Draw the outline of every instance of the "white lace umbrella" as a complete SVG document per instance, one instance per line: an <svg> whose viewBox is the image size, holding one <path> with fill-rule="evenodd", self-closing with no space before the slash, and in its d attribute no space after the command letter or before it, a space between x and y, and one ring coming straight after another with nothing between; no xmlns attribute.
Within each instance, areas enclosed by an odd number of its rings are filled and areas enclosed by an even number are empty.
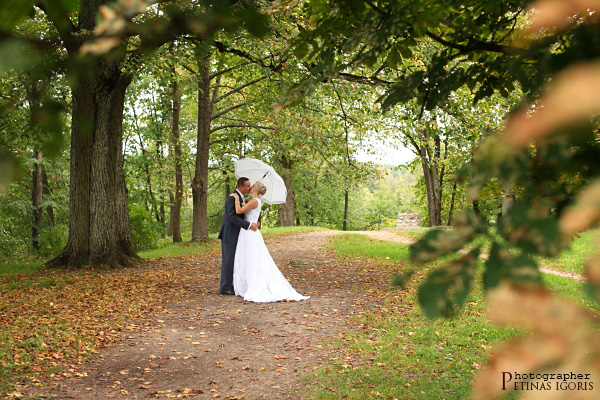
<svg viewBox="0 0 600 400"><path fill-rule="evenodd" d="M236 178L247 177L253 186L258 180L266 186L267 190L265 194L261 198L266 204L282 204L286 202L287 194L287 190L283 180L272 167L259 160L248 158L243 158L235 161L235 174Z"/></svg>

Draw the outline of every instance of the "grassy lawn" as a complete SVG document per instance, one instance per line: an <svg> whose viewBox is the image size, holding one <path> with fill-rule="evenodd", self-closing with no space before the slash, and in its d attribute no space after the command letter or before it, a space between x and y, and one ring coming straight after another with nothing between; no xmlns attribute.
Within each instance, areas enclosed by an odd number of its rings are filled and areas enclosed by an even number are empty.
<svg viewBox="0 0 600 400"><path fill-rule="evenodd" d="M548 259L544 259L540 261L541 266L565 272L579 274L583 274L584 270L584 266L586 259L590 254L597 253L598 249L598 245L600 238L600 229L593 229L581 233L580 236L571 242L569 248L561 253L558 258Z"/></svg>
<svg viewBox="0 0 600 400"><path fill-rule="evenodd" d="M465 399L471 396L471 384L476 373L487 362L490 349L499 344L527 332L520 328L500 327L490 324L485 317L485 297L479 283L474 289L463 312L457 318L429 321L423 315L417 302L417 289L430 270L424 267L414 275L404 288L389 287L384 303L377 311L359 318L364 328L357 332L348 332L336 343L344 355L319 369L310 387L310 397L317 399L355 399L378 398L401 399ZM340 257L368 257L390 271L390 276L405 269L408 245L380 242L357 235L343 235L334 239L332 247ZM596 312L600 309L582 293L581 282L546 274L543 279L549 288L570 298L582 306ZM515 393L505 398L517 398Z"/></svg>
<svg viewBox="0 0 600 400"><path fill-rule="evenodd" d="M583 275L586 258L591 254L597 253L600 242L600 229L591 229L583 232L570 243L569 248L564 251L556 258L537 258L540 266L564 272ZM406 237L417 240L428 231L424 229L419 230L391 230L400 236ZM483 251L487 251L490 246L485 246L485 242L481 239L477 239L477 244L483 244Z"/></svg>
<svg viewBox="0 0 600 400"><path fill-rule="evenodd" d="M12 263L10 262L4 262L0 263L0 275L26 274L37 272L43 269L43 265L44 261L40 260L35 261L21 261Z"/></svg>

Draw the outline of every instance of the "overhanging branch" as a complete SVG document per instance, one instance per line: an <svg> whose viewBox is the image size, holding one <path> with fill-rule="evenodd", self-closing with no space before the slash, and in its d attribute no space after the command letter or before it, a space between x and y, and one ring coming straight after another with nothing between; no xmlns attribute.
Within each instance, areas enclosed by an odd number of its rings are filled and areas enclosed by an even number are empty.
<svg viewBox="0 0 600 400"><path fill-rule="evenodd" d="M222 125L211 129L211 133L224 129L235 128L250 128L263 129L274 130L278 129L276 127L262 126L258 125L242 124L231 124L227 125ZM214 141L217 142L219 141ZM212 141L211 144L213 143Z"/></svg>
<svg viewBox="0 0 600 400"><path fill-rule="evenodd" d="M481 41L474 38L469 38L467 44L463 45L451 42L433 33L428 31L427 36L439 43L447 47L459 50L461 54L464 54L475 51L483 51L499 53L510 55L515 55L524 51L524 49L512 46L495 43Z"/></svg>
<svg viewBox="0 0 600 400"><path fill-rule="evenodd" d="M279 72L283 68L283 64L285 60L275 64L267 64L263 61L269 57L262 58L256 58L246 52L242 50L236 49L225 44L219 41L213 41L212 44L216 47L219 52L224 53L234 54L240 57L248 60L253 63L260 65L262 67L267 68L275 72Z"/></svg>

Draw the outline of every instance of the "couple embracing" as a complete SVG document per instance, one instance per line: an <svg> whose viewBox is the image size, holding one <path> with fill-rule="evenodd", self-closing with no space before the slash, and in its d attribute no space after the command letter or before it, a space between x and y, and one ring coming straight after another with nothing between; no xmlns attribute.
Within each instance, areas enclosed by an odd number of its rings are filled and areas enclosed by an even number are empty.
<svg viewBox="0 0 600 400"><path fill-rule="evenodd" d="M280 271L274 262L264 242L262 235L259 230L259 218L262 205L261 196L266 193L266 186L259 180L252 186L248 178L240 177L237 183L237 189L227 197L225 204L225 214L218 237L222 242L222 257L220 287L220 293L226 295L240 295L247 301L264 303L286 300L304 300L309 298L296 292ZM244 205L244 195L248 193L253 197Z"/></svg>

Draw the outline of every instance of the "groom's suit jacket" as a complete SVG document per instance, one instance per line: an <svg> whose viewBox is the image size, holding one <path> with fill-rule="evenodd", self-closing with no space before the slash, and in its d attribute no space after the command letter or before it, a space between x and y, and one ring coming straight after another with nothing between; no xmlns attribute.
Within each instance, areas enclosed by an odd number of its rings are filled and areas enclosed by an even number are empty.
<svg viewBox="0 0 600 400"><path fill-rule="evenodd" d="M248 229L251 223L243 219L243 214L236 214L235 205L236 198L237 198L241 206L244 205L242 200L238 191L234 191L237 197L228 196L225 202L225 214L219 233L218 238L227 243L237 243L239 233L241 228Z"/></svg>

